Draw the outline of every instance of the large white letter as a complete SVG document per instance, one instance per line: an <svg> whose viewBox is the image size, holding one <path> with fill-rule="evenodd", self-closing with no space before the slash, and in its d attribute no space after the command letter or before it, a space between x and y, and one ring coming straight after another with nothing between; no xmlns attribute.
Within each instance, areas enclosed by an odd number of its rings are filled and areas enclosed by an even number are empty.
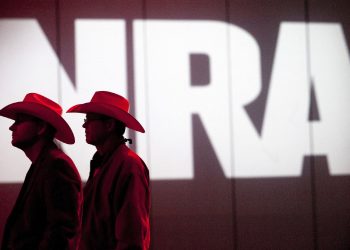
<svg viewBox="0 0 350 250"><path fill-rule="evenodd" d="M95 91L102 90L112 91L127 97L126 57L126 46L125 21L116 19L108 20L84 19L80 19L75 22L75 42L76 74L76 90L66 74L62 70L62 95L63 107L66 109L78 103L88 102ZM84 130L82 127L84 115L80 114L66 114L66 117L73 129L76 138L76 142L73 146L65 145L65 148L73 159L78 167L83 179L87 179L89 171L89 163L94 151L96 150L93 146L86 144Z"/></svg>
<svg viewBox="0 0 350 250"><path fill-rule="evenodd" d="M301 174L303 157L310 154L310 126L308 120L308 116L310 101L310 85L307 67L306 24L302 23L282 23L279 32L276 51L270 85L262 134L262 145L261 149L267 157L259 163L260 171L256 172L257 176L295 176Z"/></svg>
<svg viewBox="0 0 350 250"><path fill-rule="evenodd" d="M193 148L191 125L191 114L199 114L221 165L226 176L232 176L232 155L231 90L229 70L230 63L229 44L229 28L227 24L222 22L204 21L147 21L146 23L138 22L134 25L135 34L136 64L137 116L142 119L148 133L147 140L138 140L139 152L144 155L151 168L152 178L193 178ZM238 73L234 79L238 81L244 79L248 91L242 93L240 98L247 102L247 96L255 96L256 91L250 84L256 85L256 72L248 72L248 65L253 65L253 71L257 68L256 43L247 32L234 26L231 31L234 40L233 45L240 47L233 56L236 58L233 67L239 67L236 72L242 70L251 76L243 76ZM210 81L208 85L202 86L191 86L189 58L191 54L206 54L209 59Z"/></svg>
<svg viewBox="0 0 350 250"><path fill-rule="evenodd" d="M350 174L350 169L349 165L350 161L350 117L349 113L350 101L350 72L349 51L346 44L346 39L340 24L332 24L316 23L310 25L311 71L312 77L314 81L316 94L320 116L320 122L313 122L313 144L314 154L320 154L327 155L329 164L331 174Z"/></svg>
<svg viewBox="0 0 350 250"><path fill-rule="evenodd" d="M55 52L37 20L35 19L0 19L0 35L1 39L0 48L0 74L1 78L0 91L1 95L0 102L0 109L11 103L23 100L25 94L32 92L38 92L58 102L58 88L57 84L58 74L57 70L59 62ZM0 142L1 153L0 166L0 182L22 182L30 164L29 160L20 149L14 148L11 144L11 131L7 130L13 121L7 118L1 117L0 126L0 132L2 135Z"/></svg>

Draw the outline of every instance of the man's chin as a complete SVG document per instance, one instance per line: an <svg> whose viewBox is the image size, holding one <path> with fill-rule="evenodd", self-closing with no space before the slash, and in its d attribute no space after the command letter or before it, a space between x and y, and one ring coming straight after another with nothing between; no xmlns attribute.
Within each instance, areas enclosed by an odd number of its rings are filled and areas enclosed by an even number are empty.
<svg viewBox="0 0 350 250"><path fill-rule="evenodd" d="M26 144L25 146L25 143L22 143L18 141L14 140L12 140L11 143L13 146L21 149L25 148Z"/></svg>
<svg viewBox="0 0 350 250"><path fill-rule="evenodd" d="M36 142L32 141L18 141L13 139L11 142L11 143L13 146L23 150L27 148L29 148Z"/></svg>
<svg viewBox="0 0 350 250"><path fill-rule="evenodd" d="M91 145L95 145L93 141L90 139L86 138L86 143Z"/></svg>

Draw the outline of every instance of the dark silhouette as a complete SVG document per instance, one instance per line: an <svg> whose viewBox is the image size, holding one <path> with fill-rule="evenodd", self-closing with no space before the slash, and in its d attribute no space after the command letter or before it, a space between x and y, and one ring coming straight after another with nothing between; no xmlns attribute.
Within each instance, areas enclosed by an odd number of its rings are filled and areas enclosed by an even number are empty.
<svg viewBox="0 0 350 250"><path fill-rule="evenodd" d="M80 250L113 249L148 249L150 242L150 226L149 222L150 206L149 173L147 167L140 157L125 145L126 140L123 135L126 127L143 133L144 129L134 117L128 113L129 107L128 100L114 93L103 91L99 91L94 94L91 102L77 105L71 108L67 112L87 113L84 125L87 143L96 146L97 150L91 162L89 178L84 189L84 206Z"/></svg>
<svg viewBox="0 0 350 250"><path fill-rule="evenodd" d="M62 110L58 104L47 98L38 94L32 93L26 95L23 101L11 104L0 110L0 115L16 120L10 127L12 134L12 145L21 149L32 162L14 207L7 220L1 250L24 249L55 249L59 250L70 249L76 249L78 242L81 219L82 189L80 176L72 160L55 145L54 138L69 144L74 144L74 136L69 126L61 116Z"/></svg>

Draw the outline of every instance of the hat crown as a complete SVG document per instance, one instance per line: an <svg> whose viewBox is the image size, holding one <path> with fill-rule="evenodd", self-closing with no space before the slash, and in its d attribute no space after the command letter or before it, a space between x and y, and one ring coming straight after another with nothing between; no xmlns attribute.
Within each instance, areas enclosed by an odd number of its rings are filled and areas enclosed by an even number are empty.
<svg viewBox="0 0 350 250"><path fill-rule="evenodd" d="M61 116L62 114L62 109L60 105L50 99L47 98L39 94L35 93L28 93L24 98L23 102L29 102L39 104L46 107L55 112L59 115Z"/></svg>
<svg viewBox="0 0 350 250"><path fill-rule="evenodd" d="M127 99L117 94L111 92L105 91L96 91L91 100L92 103L97 103L106 105L113 106L120 109L124 110L126 112L130 111L129 110L129 103Z"/></svg>

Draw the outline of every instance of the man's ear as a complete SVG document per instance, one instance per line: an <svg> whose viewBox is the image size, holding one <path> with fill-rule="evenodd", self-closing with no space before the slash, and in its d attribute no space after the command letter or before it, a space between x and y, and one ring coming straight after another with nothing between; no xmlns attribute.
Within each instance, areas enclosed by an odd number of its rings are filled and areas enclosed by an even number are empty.
<svg viewBox="0 0 350 250"><path fill-rule="evenodd" d="M115 130L115 125L116 127L115 122L115 120L113 119L109 119L105 121L105 126L108 132Z"/></svg>
<svg viewBox="0 0 350 250"><path fill-rule="evenodd" d="M37 123L38 127L38 135L44 135L48 127L48 124L46 122L42 121L41 121Z"/></svg>

